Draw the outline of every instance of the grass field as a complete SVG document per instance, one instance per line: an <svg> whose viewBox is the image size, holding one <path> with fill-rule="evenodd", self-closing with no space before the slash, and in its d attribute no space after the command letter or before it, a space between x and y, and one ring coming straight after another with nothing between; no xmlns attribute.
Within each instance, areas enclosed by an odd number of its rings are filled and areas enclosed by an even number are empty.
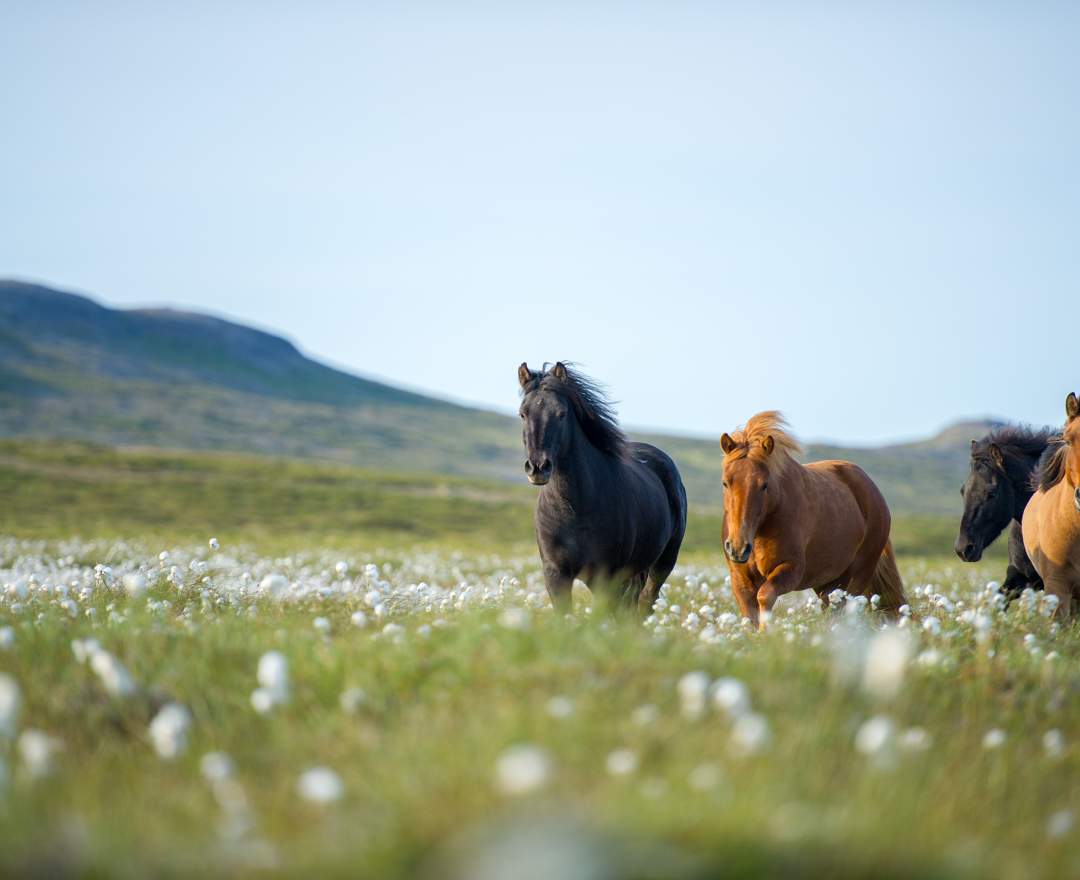
<svg viewBox="0 0 1080 880"><path fill-rule="evenodd" d="M0 615L0 872L101 876L286 873L390 877L1058 877L1079 875L1080 632L1051 618L1047 602L1033 595L1005 610L987 582L1002 575L1000 559L969 567L948 559L947 523L901 521L897 545L913 612L902 627L887 627L853 600L827 614L801 594L784 599L767 633L750 632L736 620L721 561L712 548L716 513L696 511L689 549L646 625L592 614L588 592L578 591L574 617L557 621L547 605L529 532L530 492L501 484L373 474L337 467L237 457L124 452L81 446L6 444L0 448Z"/></svg>

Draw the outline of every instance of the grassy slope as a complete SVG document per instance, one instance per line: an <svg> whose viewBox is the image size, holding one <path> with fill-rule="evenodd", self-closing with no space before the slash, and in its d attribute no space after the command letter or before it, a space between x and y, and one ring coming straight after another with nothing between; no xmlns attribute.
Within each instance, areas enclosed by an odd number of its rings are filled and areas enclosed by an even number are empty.
<svg viewBox="0 0 1080 880"><path fill-rule="evenodd" d="M527 486L489 480L362 470L344 465L218 453L165 452L157 450L118 450L85 444L2 440L0 452L0 533L43 538L70 535L88 537L140 537L168 542L201 541L212 533L224 540L262 545L373 546L453 545L469 549L532 550L532 505L536 492ZM931 515L898 515L894 524L894 543L899 554L949 556L957 527L953 518ZM686 553L716 552L721 517L718 508L698 505L692 509L685 546ZM1002 559L1003 541L991 551Z"/></svg>

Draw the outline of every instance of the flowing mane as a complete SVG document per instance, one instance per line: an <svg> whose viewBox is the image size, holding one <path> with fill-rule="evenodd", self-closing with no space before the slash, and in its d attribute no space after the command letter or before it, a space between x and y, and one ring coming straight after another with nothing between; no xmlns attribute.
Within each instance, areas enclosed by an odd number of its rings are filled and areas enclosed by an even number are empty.
<svg viewBox="0 0 1080 880"><path fill-rule="evenodd" d="M789 425L780 411L771 410L759 413L751 417L743 428L732 433L731 438L735 443L735 447L725 456L725 460L737 460L746 456L765 462L771 471L780 471L797 462L794 457L802 453L802 447L789 431ZM770 435L775 445L771 455L765 452L762 444Z"/></svg>
<svg viewBox="0 0 1080 880"><path fill-rule="evenodd" d="M611 402L606 398L600 385L577 371L574 366L565 364L566 378L561 380L551 372L546 363L542 371L532 373L532 379L521 389L524 395L541 389L554 391L562 396L569 402L582 429L591 444L605 454L617 457L624 455L628 440L619 425Z"/></svg>
<svg viewBox="0 0 1080 880"><path fill-rule="evenodd" d="M1053 439L1044 452L1032 474L1031 487L1035 490L1047 491L1061 482L1065 475L1065 467L1068 450L1068 446L1060 436Z"/></svg>
<svg viewBox="0 0 1080 880"><path fill-rule="evenodd" d="M995 429L973 445L971 454L973 461L990 461L990 447L995 444L1007 459L1014 458L1039 459L1055 439L1060 436L1060 431L1050 428L1035 429L1022 425L1007 425Z"/></svg>

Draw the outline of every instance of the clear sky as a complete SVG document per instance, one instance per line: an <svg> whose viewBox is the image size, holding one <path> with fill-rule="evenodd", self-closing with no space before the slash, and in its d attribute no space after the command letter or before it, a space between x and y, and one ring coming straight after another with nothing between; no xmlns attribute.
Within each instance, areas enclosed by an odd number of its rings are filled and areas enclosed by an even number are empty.
<svg viewBox="0 0 1080 880"><path fill-rule="evenodd" d="M1036 422L1062 421L1064 396L1080 382L1080 3L1014 2L574 3L62 2L4 0L0 13L0 273L85 291L112 305L167 304L213 312L284 333L310 354L359 373L506 410L516 407L516 365L574 359L609 386L625 424L715 436L763 408L783 408L800 436L866 442L923 435L958 417L991 414Z"/></svg>

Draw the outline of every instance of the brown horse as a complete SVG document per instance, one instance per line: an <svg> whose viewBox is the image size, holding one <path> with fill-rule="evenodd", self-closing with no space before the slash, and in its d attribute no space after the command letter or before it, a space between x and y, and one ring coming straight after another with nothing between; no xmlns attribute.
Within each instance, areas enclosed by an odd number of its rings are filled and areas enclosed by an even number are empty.
<svg viewBox="0 0 1080 880"><path fill-rule="evenodd" d="M1072 612L1074 601L1080 601L1080 400L1074 392L1066 398L1066 422L1061 441L1050 448L1042 457L1034 475L1037 490L1025 509L1022 524L1024 545L1034 567L1043 580L1047 594L1056 596L1059 603L1055 613L1066 618Z"/></svg>
<svg viewBox="0 0 1080 880"><path fill-rule="evenodd" d="M905 601L903 587L890 544L891 513L880 491L863 470L851 462L834 460L802 465L791 456L801 451L780 413L771 410L753 416L742 431L722 435L724 503L723 538L734 594L743 614L762 629L778 597L786 593L812 587L826 606L828 592L840 586L851 594L880 596L880 609L893 616Z"/></svg>

